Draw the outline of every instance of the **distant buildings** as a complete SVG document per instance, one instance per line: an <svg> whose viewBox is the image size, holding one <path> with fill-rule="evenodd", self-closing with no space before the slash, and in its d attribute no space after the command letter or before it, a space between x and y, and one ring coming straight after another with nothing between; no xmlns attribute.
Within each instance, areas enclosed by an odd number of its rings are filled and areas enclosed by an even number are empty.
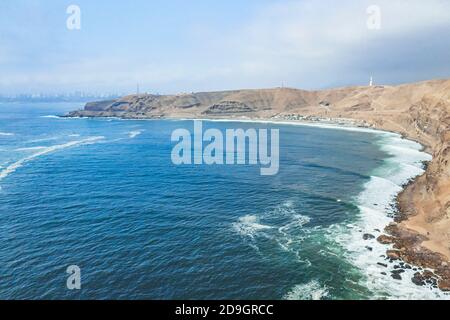
<svg viewBox="0 0 450 320"><path fill-rule="evenodd" d="M109 100L116 99L120 97L125 95L107 93L109 94L99 94L87 93L79 91L71 93L50 94L44 93L34 93L30 94L28 93L18 94L0 95L0 102L86 102L98 100Z"/></svg>

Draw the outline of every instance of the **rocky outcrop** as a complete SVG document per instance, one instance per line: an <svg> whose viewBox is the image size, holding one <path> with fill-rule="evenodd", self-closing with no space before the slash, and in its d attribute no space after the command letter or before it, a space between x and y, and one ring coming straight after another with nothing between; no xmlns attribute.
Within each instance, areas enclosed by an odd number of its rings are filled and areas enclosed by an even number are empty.
<svg viewBox="0 0 450 320"><path fill-rule="evenodd" d="M255 110L251 108L247 105L244 103L236 101L223 101L221 102L213 105L203 112L203 114L208 115L223 115L236 114L254 112Z"/></svg>
<svg viewBox="0 0 450 320"><path fill-rule="evenodd" d="M116 102L116 100L109 100L107 101L103 101L93 102L87 103L85 107L85 111L98 112L105 111L108 107Z"/></svg>
<svg viewBox="0 0 450 320"><path fill-rule="evenodd" d="M450 270L447 257L439 253L431 251L421 245L427 238L414 231L404 228L400 225L393 223L386 228L386 231L393 235L392 239L394 246L394 250L388 250L387 255L391 260L401 260L407 263L415 265L424 268L434 270L434 272L426 271L425 274L427 278L433 278L441 289L447 291L450 280ZM423 274L416 274L413 280L414 283L421 282Z"/></svg>
<svg viewBox="0 0 450 320"><path fill-rule="evenodd" d="M385 245L393 244L395 239L396 238L394 238L390 236L384 235L382 235L377 238L377 240L378 242Z"/></svg>
<svg viewBox="0 0 450 320"><path fill-rule="evenodd" d="M367 240L365 241L375 239L375 236L371 234L364 234L363 236L363 240Z"/></svg>

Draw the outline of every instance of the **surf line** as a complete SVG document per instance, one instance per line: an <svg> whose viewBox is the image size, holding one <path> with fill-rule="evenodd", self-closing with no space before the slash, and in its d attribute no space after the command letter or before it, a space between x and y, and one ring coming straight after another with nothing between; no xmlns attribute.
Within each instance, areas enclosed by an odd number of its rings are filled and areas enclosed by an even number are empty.
<svg viewBox="0 0 450 320"><path fill-rule="evenodd" d="M270 143L269 142L267 129L261 129L257 130L252 128L246 130L242 129L225 129L225 139L221 130L212 128L203 132L203 123L199 120L194 120L194 135L187 129L178 129L174 130L171 137L171 141L178 143L173 147L171 155L172 163L176 165L247 165L261 165L260 172L262 176L272 176L278 174L279 170L279 129L270 129ZM270 145L270 156L268 151Z"/></svg>
<svg viewBox="0 0 450 320"><path fill-rule="evenodd" d="M85 145L92 144L105 138L102 135L97 137L93 137L87 138L83 140L69 142L64 144L45 147L40 151L29 156L19 160L5 168L4 170L0 172L0 181L7 177L10 174L14 172L21 167L26 163L31 161L41 156L64 149L80 145Z"/></svg>

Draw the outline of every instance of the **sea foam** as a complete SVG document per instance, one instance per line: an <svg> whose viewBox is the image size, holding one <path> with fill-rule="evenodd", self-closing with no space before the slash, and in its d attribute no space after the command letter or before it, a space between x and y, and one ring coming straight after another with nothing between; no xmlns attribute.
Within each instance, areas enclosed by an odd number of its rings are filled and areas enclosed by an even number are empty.
<svg viewBox="0 0 450 320"><path fill-rule="evenodd" d="M311 221L310 217L298 213L296 209L294 201L288 200L271 210L266 211L259 215L247 215L239 218L238 222L233 223L233 230L237 233L253 248L261 254L265 252L259 245L269 239L271 243L276 245L281 252L286 252L297 258L297 261L311 267L310 261L301 255L302 244L311 231L307 226Z"/></svg>
<svg viewBox="0 0 450 320"><path fill-rule="evenodd" d="M264 225L260 223L260 220L258 216L252 215L246 215L248 216L241 217L238 222L233 224L233 226L236 232L240 234L241 236L254 238L259 231L264 230L270 229L273 227L265 225Z"/></svg>
<svg viewBox="0 0 450 320"><path fill-rule="evenodd" d="M58 119L64 119L64 118L54 115L44 115L46 116L41 116L41 118L45 118Z"/></svg>
<svg viewBox="0 0 450 320"><path fill-rule="evenodd" d="M130 138L132 139L142 134L144 132L141 130L134 130L136 131L132 131L128 132L129 139Z"/></svg>
<svg viewBox="0 0 450 320"><path fill-rule="evenodd" d="M385 161L383 166L375 170L373 175L365 185L364 190L355 200L360 212L359 218L355 223L347 225L337 225L330 227L329 236L343 246L348 253L347 259L354 265L359 268L364 275L361 284L369 289L373 294L373 299L450 299L450 296L437 289L429 287L419 287L412 283L411 279L416 271L410 269L401 274L402 280L394 280L391 276L395 263L390 263L385 257L388 247L377 242L376 238L382 234L385 227L393 221L392 217L395 212L395 203L397 195L402 191L404 185L410 180L423 173L423 162L431 160L431 156L421 151L422 147L417 143L403 139L398 134L386 133L381 133L381 143L380 148L391 156ZM364 241L363 234L375 235L375 239ZM387 268L377 263L386 264Z"/></svg>
<svg viewBox="0 0 450 320"><path fill-rule="evenodd" d="M291 291L284 296L284 300L322 300L329 296L329 291L327 287L321 285L317 280L313 280L305 284L296 285Z"/></svg>
<svg viewBox="0 0 450 320"><path fill-rule="evenodd" d="M82 145L92 144L100 140L104 139L104 137L101 136L97 137L92 137L81 140L69 142L64 144L46 147L35 153L31 155L21 159L9 165L4 169L0 173L0 180L2 180L22 166L26 163L31 161L41 156L75 146Z"/></svg>

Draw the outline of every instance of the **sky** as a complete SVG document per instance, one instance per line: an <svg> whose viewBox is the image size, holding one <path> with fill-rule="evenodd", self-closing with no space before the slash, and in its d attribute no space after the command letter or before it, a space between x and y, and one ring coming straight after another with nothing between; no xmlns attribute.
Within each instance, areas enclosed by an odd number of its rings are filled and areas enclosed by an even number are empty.
<svg viewBox="0 0 450 320"><path fill-rule="evenodd" d="M283 0L226 0L221 1L191 0L0 0L0 94L35 93L57 93L79 91L106 93L115 92L134 93L138 82L142 91L163 94L187 92L287 86L305 89L319 89L352 85L366 85L372 75L376 84L395 84L440 78L450 78L450 0ZM66 11L73 4L80 9L80 29L69 29L66 21L74 17Z"/></svg>

